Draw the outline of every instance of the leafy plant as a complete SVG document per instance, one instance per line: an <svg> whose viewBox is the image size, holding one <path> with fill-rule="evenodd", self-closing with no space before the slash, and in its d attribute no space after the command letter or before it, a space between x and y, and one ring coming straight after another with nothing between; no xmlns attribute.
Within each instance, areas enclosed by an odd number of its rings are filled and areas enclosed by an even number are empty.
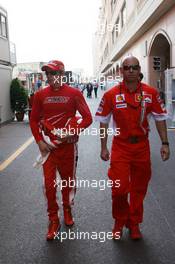
<svg viewBox="0 0 175 264"><path fill-rule="evenodd" d="M16 78L12 80L10 87L10 96L11 108L13 112L25 112L25 111L27 107L28 99L27 92L21 84L18 78Z"/></svg>

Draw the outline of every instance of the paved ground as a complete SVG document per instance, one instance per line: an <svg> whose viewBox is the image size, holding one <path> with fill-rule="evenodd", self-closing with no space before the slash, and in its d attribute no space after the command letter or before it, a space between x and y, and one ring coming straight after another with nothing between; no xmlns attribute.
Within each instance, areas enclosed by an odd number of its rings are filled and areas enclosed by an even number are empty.
<svg viewBox="0 0 175 264"><path fill-rule="evenodd" d="M14 160L7 168L0 172L0 263L5 264L22 264L69 263L90 264L92 263L103 264L117 263L122 264L171 264L175 263L174 250L175 252L175 224L174 226L175 212L174 194L175 184L174 169L175 153L174 149L175 143L175 135L173 131L169 131L169 140L171 143L171 159L166 163L161 162L159 152L159 141L154 126L152 126L151 142L153 175L145 203L145 216L142 228L144 239L138 242L134 242L130 240L126 230L122 241L117 242L107 239L104 243L104 232L110 232L113 224L111 216L111 199L109 187L102 191L103 187L97 188L80 188L78 189L74 207L75 225L71 230L78 236L80 232L89 232L90 239L81 240L77 239L73 240L67 239L63 242L56 240L49 243L45 241L45 235L47 227L47 221L42 184L43 183L41 170L34 170L32 167L33 162L38 153L37 146L33 143ZM102 162L99 157L99 139L94 136L82 136L79 145L79 160L77 172L77 179L81 179L98 180L107 179L106 175L108 163ZM0 128L0 165L5 160L31 136L29 127L27 122L21 123L15 122ZM87 99L93 113L97 107L98 99ZM98 240L92 239L92 232L98 232ZM62 224L61 233L70 231ZM95 122L92 127L98 126Z"/></svg>

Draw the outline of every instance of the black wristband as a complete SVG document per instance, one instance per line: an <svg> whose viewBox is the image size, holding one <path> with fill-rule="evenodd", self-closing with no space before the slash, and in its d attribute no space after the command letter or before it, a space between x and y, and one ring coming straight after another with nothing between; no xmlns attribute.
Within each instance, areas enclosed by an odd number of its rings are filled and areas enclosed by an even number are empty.
<svg viewBox="0 0 175 264"><path fill-rule="evenodd" d="M162 145L166 145L169 146L169 142L162 142Z"/></svg>

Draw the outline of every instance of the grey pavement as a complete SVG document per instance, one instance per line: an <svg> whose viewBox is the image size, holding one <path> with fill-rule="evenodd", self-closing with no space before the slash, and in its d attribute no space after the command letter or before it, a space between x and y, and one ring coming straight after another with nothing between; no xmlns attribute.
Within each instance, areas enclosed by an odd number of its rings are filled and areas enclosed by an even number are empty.
<svg viewBox="0 0 175 264"><path fill-rule="evenodd" d="M151 124L152 130L150 139L152 154L152 177L145 203L145 207L144 222L141 227L144 237L142 241L134 242L130 240L126 229L122 241L115 241L107 239L103 243L104 237L104 232L110 232L113 224L113 220L111 216L111 190L106 187L104 191L99 188L78 188L73 210L75 221L75 226L70 229L76 233L81 232L89 232L90 239L77 239L72 240L68 239L62 242L57 239L52 242L46 242L45 237L47 226L46 204L43 193L43 182L42 171L33 169L32 165L38 153L37 145L34 142L21 154L4 170L0 172L0 263L5 264L24 264L67 263L72 264L78 263L89 264L93 263L102 264L114 263L125 264L171 264L175 263L175 228L174 224L175 214L175 205L174 201L175 179L174 173L175 163L175 136L174 131L168 131L171 148L171 157L169 161L165 162L161 162L159 151L160 145L160 141L155 130L154 123ZM91 135L81 136L79 144L79 159L77 171L77 179L102 180L107 179L107 169L110 163L101 161L99 155L100 145L99 138ZM8 157L32 135L27 121L20 123L14 122L0 128L0 164ZM94 114L100 99L87 99L93 113ZM69 232L69 229L64 226L61 209L61 221L62 223L61 232ZM92 232L97 232L99 239L91 239ZM94 122L91 127L98 127L98 124ZM61 206L61 198L58 192L60 208Z"/></svg>

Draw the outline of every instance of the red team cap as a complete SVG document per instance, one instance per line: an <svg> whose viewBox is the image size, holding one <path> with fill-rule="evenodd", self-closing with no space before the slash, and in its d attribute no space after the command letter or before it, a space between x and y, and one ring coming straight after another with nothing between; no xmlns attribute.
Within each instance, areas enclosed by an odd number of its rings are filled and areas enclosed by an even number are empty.
<svg viewBox="0 0 175 264"><path fill-rule="evenodd" d="M51 60L53 61L49 61L48 64L43 65L41 69L42 71L46 71L48 69L55 71L60 71L58 70L64 71L64 66L63 62L56 60Z"/></svg>

